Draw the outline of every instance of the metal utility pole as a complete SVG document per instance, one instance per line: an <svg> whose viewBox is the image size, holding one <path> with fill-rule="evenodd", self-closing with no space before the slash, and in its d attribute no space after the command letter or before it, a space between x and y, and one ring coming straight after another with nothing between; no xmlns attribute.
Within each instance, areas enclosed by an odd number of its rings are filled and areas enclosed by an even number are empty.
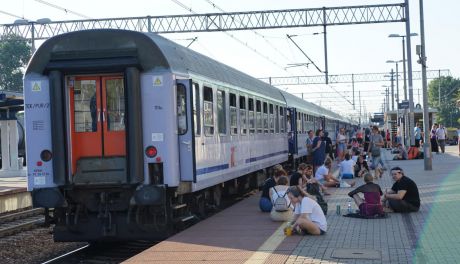
<svg viewBox="0 0 460 264"><path fill-rule="evenodd" d="M355 110L355 96L354 81L354 74L352 74L352 88L353 104L353 110Z"/></svg>
<svg viewBox="0 0 460 264"><path fill-rule="evenodd" d="M324 83L329 84L328 69L328 63L327 44L327 36L326 15L326 7L323 7L323 19L324 23L323 28L324 48L325 64L325 72L324 70L325 78L326 82Z"/></svg>
<svg viewBox="0 0 460 264"><path fill-rule="evenodd" d="M403 76L404 82L403 86L404 92L404 100L407 101L407 87L406 70L406 61L405 44L405 38L403 35L402 39L403 55Z"/></svg>
<svg viewBox="0 0 460 264"><path fill-rule="evenodd" d="M361 99L360 91L358 92L359 100L359 123L361 127L362 108Z"/></svg>
<svg viewBox="0 0 460 264"><path fill-rule="evenodd" d="M392 68L391 71L391 108L393 112L395 108L394 107L394 98L395 100L394 95L394 72Z"/></svg>
<svg viewBox="0 0 460 264"><path fill-rule="evenodd" d="M423 146L424 152L424 170L432 170L432 161L431 148L429 134L430 129L429 118L428 100L427 91L426 63L425 43L424 26L423 1L424 0L420 0L420 5L419 3L420 11L420 22L421 48L420 61L422 68L422 78L423 100L423 110L424 136L424 142Z"/></svg>
<svg viewBox="0 0 460 264"><path fill-rule="evenodd" d="M412 69L411 46L411 41L409 11L409 0L405 0L406 9L405 7L406 20L405 23L406 23L407 53L408 74L409 96L409 125L408 134L410 138L410 144L411 146L415 145L414 124L414 113L413 90Z"/></svg>

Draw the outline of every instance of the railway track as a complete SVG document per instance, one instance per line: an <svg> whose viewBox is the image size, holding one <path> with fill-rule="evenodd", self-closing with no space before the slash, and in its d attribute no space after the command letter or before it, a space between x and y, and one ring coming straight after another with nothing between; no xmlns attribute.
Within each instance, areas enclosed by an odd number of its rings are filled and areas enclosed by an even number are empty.
<svg viewBox="0 0 460 264"><path fill-rule="evenodd" d="M97 264L104 263L120 263L149 248L159 242L153 241L132 241L128 242L105 243L103 242L91 243L42 263L43 264L68 264L93 263ZM202 220L211 216L220 211L225 209L242 200L254 194L253 190L243 194L231 197L228 197L222 201L222 207L207 214Z"/></svg>
<svg viewBox="0 0 460 264"><path fill-rule="evenodd" d="M21 232L32 229L39 225L44 223L45 219L43 213L44 211L41 207L36 209L32 209L10 214L5 214L7 215L0 216L0 238L12 235Z"/></svg>

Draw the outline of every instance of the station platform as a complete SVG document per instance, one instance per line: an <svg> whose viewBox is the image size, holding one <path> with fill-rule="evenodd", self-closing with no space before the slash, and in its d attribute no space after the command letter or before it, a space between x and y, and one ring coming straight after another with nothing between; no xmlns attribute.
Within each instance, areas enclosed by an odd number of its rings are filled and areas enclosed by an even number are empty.
<svg viewBox="0 0 460 264"><path fill-rule="evenodd" d="M27 191L27 178L22 176L20 177L0 177L0 214L5 213L10 211L14 211L32 206L32 202L30 194Z"/></svg>
<svg viewBox="0 0 460 264"><path fill-rule="evenodd" d="M448 146L446 154L433 155L433 171L424 171L424 160L393 161L391 151L384 151L383 158L387 168L382 179L376 181L384 190L391 187L393 182L389 174L389 168L396 166L402 167L406 175L417 183L421 197L421 207L419 212L407 214L390 213L388 217L383 219L365 219L349 218L337 215L335 209L337 204L341 205L342 213L349 199L347 194L352 188L329 189L332 195L325 197L329 206L327 218L328 226L327 234L323 236L284 236L283 231L284 223L272 222L268 214L259 212L258 205L260 194L254 195L221 212L162 242L129 259L124 263L456 263L460 257L460 226L457 222L460 218L460 159L457 146ZM357 185L363 184L362 179L357 179Z"/></svg>

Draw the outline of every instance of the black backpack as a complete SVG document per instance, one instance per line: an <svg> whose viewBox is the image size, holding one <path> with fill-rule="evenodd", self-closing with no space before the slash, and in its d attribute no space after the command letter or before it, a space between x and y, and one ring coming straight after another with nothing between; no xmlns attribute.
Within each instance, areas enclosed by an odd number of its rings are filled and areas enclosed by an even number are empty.
<svg viewBox="0 0 460 264"><path fill-rule="evenodd" d="M320 192L319 184L315 183L307 183L307 193L316 197L316 200L317 202L320 206L325 216L326 215L327 215L328 208L328 204L327 203L324 199Z"/></svg>

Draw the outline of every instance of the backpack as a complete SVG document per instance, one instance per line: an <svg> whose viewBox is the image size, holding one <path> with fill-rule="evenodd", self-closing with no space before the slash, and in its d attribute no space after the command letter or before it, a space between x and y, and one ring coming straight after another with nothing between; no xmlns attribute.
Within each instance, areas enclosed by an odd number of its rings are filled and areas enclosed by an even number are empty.
<svg viewBox="0 0 460 264"><path fill-rule="evenodd" d="M328 204L327 203L324 199L320 192L320 189L318 184L307 183L307 187L306 189L308 194L315 196L316 198L317 203L319 204L325 216L326 215L327 215L328 208Z"/></svg>
<svg viewBox="0 0 460 264"><path fill-rule="evenodd" d="M409 160L413 159L417 159L419 155L419 149L417 147L411 146L409 149L408 154L408 158Z"/></svg>
<svg viewBox="0 0 460 264"><path fill-rule="evenodd" d="M279 196L279 195L275 187L273 187L273 188L276 193L278 197L273 201L273 206L276 212L284 212L289 210L290 204L290 202L288 205L287 199L286 201L285 196L287 195L287 191L283 196Z"/></svg>

